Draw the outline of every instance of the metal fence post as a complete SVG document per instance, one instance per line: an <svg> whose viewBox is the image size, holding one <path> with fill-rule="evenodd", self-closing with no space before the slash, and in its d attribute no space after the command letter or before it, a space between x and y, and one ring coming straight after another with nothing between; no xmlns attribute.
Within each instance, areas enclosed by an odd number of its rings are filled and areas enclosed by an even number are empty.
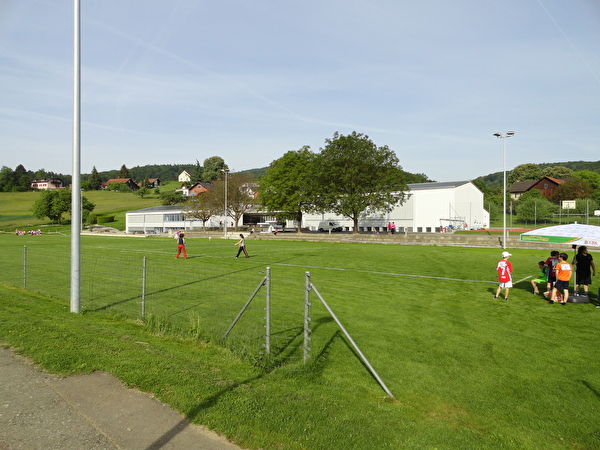
<svg viewBox="0 0 600 450"><path fill-rule="evenodd" d="M310 272L306 271L305 274L305 289L304 312L304 328L303 351L303 362L305 365L309 357L310 348L309 346L311 329L310 328L310 305L311 307L310 298L311 285L310 276Z"/></svg>
<svg viewBox="0 0 600 450"><path fill-rule="evenodd" d="M147 261L146 256L143 257L142 274L142 284L141 305L141 318L144 319L145 317L145 303L146 283L147 265Z"/></svg>
<svg viewBox="0 0 600 450"><path fill-rule="evenodd" d="M27 247L28 246L24 245L23 252L23 288L26 289L27 287Z"/></svg>
<svg viewBox="0 0 600 450"><path fill-rule="evenodd" d="M271 353L271 268L267 266L266 271L266 325L266 335L265 350L268 355Z"/></svg>

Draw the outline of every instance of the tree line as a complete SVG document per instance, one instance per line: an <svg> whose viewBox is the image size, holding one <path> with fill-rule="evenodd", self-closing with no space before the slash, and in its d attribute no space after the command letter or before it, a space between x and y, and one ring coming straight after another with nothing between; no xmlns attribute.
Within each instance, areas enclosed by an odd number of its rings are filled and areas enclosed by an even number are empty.
<svg viewBox="0 0 600 450"><path fill-rule="evenodd" d="M518 221L528 223L539 221L548 221L562 214L566 214L586 216L592 215L594 211L600 209L600 173L589 169L600 168L600 163L589 163L585 166L576 161L574 167L587 167L579 170L574 170L564 165L535 164L531 163L519 165L507 174L507 190L506 195L507 213L513 213ZM502 190L503 190L502 173L500 173L500 184L494 183L492 187L481 178L473 181L484 194L485 207L489 210L492 221L502 216L503 201ZM565 181L559 184L553 194L547 199L538 189L532 189L524 193L516 200L512 199L508 192L513 183L538 180L547 177ZM575 200L575 209L565 211L561 208L563 200Z"/></svg>

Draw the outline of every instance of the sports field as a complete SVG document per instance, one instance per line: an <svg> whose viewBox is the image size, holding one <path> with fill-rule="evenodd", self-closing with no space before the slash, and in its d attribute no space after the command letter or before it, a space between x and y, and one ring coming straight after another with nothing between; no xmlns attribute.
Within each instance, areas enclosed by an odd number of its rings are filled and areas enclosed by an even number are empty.
<svg viewBox="0 0 600 450"><path fill-rule="evenodd" d="M191 335L221 346L220 338L270 268L273 333L272 355L265 357L263 348L265 292L261 289L224 347L254 374L243 383L223 387L223 393L200 414L189 414L198 398L178 408L200 423L206 423L249 448L600 448L600 382L599 317L594 305L549 305L541 296L533 296L529 281L537 272L536 262L547 258L550 250L511 250L516 284L508 302L492 298L497 285L495 267L502 249L246 240L250 258L235 259L235 240L188 239L189 260L175 260L176 242L169 238L147 238L82 236L82 309L87 321L118 317L121 321L152 320L165 337ZM23 285L23 254L27 254L27 289L55 297L64 305L68 304L70 239L62 235L22 236L0 235L2 270L0 283ZM311 348L308 366L302 364L302 324L307 274L394 396L389 400L316 296L311 295ZM141 302L143 264L145 264L144 311ZM0 339L12 342L5 323ZM169 393L159 392L157 397L169 401ZM66 307L57 313L72 318ZM162 386L165 391L177 390L177 386Z"/></svg>

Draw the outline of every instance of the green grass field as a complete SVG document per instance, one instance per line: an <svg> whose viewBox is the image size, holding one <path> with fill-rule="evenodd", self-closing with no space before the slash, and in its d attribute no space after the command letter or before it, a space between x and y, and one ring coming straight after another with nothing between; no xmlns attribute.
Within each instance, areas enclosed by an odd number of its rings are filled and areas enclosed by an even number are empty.
<svg viewBox="0 0 600 450"><path fill-rule="evenodd" d="M550 250L511 250L517 283L508 302L492 299L496 286L495 264L500 257L500 249L248 240L249 259L235 259L234 241L219 239L189 239L189 260L175 260L174 239L82 236L82 315L68 313L69 237L63 235L19 236L0 234L2 254L0 338L51 371L68 374L107 369L130 385L152 393L193 419L221 432L245 448L337 449L410 448L479 448L584 449L600 448L600 361L598 315L595 305L550 305L540 296L533 296L529 282L539 260L546 258ZM388 399L315 295L311 295L312 342L309 363L304 367L301 356L302 315L306 272L396 399ZM266 357L261 346L264 329L264 289L223 346L219 338L260 282L268 266L272 276L273 355ZM146 320L140 320L142 258L147 257ZM27 292L7 285L22 286L24 245L28 261Z"/></svg>

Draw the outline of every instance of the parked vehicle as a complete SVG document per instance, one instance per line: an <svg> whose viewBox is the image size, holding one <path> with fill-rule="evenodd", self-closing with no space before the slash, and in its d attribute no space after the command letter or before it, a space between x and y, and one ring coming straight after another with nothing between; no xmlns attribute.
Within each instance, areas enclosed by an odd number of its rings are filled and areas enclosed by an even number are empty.
<svg viewBox="0 0 600 450"><path fill-rule="evenodd" d="M324 220L326 221L320 221L318 227L318 231L321 232L339 232L343 231L343 227L341 226L339 222L328 220Z"/></svg>

